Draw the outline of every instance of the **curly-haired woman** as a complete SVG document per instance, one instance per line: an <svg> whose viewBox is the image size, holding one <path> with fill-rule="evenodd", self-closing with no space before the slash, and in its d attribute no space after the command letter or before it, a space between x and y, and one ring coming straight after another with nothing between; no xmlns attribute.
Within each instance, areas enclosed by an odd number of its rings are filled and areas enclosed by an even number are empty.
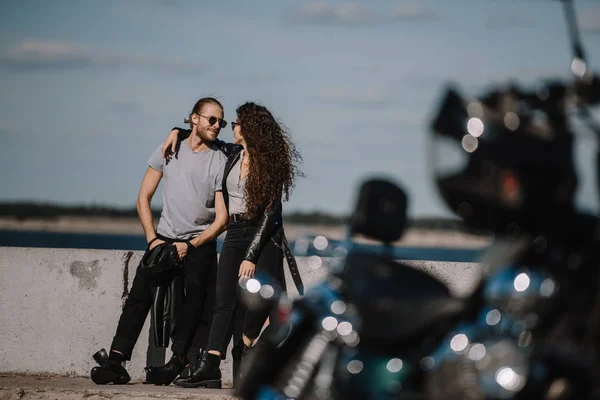
<svg viewBox="0 0 600 400"><path fill-rule="evenodd" d="M229 155L223 174L223 193L229 216L229 222L219 261L214 314L206 352L201 355L200 361L190 377L177 379L174 384L184 387L220 387L221 373L219 368L222 349L226 348L231 336L231 324L238 297L238 282L240 278L253 276L256 270L265 272L284 285L283 255L282 199L287 201L299 171L297 166L301 158L289 136L267 108L250 101L237 108L237 120L232 125L235 146L228 148ZM241 351L242 356L258 337L270 311L247 311L241 342L235 344ZM166 149L173 141L172 134L164 145ZM185 138L185 132L179 132L179 139Z"/></svg>

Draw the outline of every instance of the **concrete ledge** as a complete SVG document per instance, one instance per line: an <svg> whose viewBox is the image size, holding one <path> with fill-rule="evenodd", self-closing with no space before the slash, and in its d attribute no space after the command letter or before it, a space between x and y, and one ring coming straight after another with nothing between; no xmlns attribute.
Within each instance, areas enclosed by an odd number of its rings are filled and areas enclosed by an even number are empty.
<svg viewBox="0 0 600 400"><path fill-rule="evenodd" d="M0 357L0 373L35 374L46 374L87 377L95 364L91 356L97 349L109 347L116 328L122 305L131 285L142 252L107 250L59 249L0 247ZM454 294L463 297L472 291L479 275L478 264L413 261L408 263L416 268L422 269L438 277L448 285ZM148 339L149 317L127 368L134 382L143 379ZM325 268L310 269L307 259L299 258L298 263L307 288L322 279L327 273ZM222 365L224 385L231 381L231 356ZM288 285L291 295L298 295L288 274Z"/></svg>

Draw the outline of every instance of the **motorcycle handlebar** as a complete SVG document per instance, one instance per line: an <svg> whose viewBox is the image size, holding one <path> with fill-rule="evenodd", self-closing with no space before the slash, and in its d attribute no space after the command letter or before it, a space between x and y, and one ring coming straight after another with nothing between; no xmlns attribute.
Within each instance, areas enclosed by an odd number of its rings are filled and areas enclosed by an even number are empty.
<svg viewBox="0 0 600 400"><path fill-rule="evenodd" d="M478 98L481 103L490 109L502 108L501 105L505 96L509 96L518 102L526 103L527 107L540 109L549 111L553 113L565 113L569 105L574 105L581 108L600 104L600 74L593 74L585 79L577 79L571 86L560 80L547 80L536 86L534 90L528 90L515 85L489 91Z"/></svg>

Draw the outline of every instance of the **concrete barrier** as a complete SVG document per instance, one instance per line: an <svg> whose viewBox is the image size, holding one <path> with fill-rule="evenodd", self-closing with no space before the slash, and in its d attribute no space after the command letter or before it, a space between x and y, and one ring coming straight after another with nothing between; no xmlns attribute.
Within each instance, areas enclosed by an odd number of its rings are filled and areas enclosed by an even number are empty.
<svg viewBox="0 0 600 400"><path fill-rule="evenodd" d="M0 373L51 374L70 376L88 376L90 369L96 365L90 356L97 350L104 347L108 350L114 334L122 306L130 288L142 252L130 251L0 247ZM408 263L417 268L422 269L438 277L448 285L455 295L464 296L471 292L479 276L478 264L415 261ZM134 380L143 379L148 339L149 317L127 368ZM306 259L299 258L298 263L307 288L322 279L326 274L326 268L311 269ZM224 381L231 381L230 356L223 365ZM287 278L290 295L298 295L288 273Z"/></svg>

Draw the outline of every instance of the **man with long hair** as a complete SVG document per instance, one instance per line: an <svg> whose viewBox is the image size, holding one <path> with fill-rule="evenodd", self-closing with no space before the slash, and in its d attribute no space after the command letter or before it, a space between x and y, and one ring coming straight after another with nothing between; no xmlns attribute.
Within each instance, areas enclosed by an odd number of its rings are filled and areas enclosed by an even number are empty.
<svg viewBox="0 0 600 400"><path fill-rule="evenodd" d="M217 266L216 238L227 225L227 213L222 191L222 171L227 158L214 143L221 129L227 124L223 119L223 107L215 98L204 98L197 101L187 121L192 128L188 139L181 144L177 160L169 160L162 156L162 143L148 159L149 166L143 179L137 200L137 209L148 243L148 248L136 273L130 292L123 308L107 360L103 361L91 371L91 379L98 384L125 384L131 379L121 362L131 359L132 352L153 302L153 288L168 286L174 278L183 274L186 293L182 311L183 317L179 319L172 348L173 356L166 366L180 373L187 363L186 355L202 317L208 286L214 285ZM167 246L173 246L170 251L176 251L176 262L180 267L153 273L143 262ZM162 198L163 208L158 226L154 227L150 202L161 180L163 184ZM168 384L163 374L158 374L149 369L146 376L147 383Z"/></svg>

